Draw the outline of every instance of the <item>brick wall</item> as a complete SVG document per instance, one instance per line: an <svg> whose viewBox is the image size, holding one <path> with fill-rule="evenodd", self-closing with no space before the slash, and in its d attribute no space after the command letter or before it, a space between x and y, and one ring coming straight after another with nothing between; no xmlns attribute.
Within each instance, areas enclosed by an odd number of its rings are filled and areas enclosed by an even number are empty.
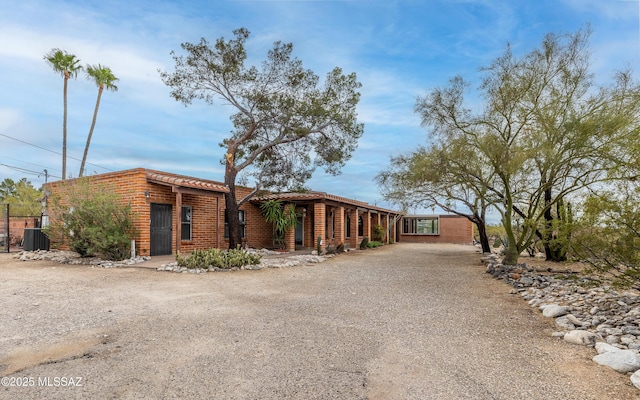
<svg viewBox="0 0 640 400"><path fill-rule="evenodd" d="M443 243L466 244L473 244L473 224L467 218L450 215L441 215L439 218L439 235L404 234L400 231L399 242L424 243Z"/></svg>

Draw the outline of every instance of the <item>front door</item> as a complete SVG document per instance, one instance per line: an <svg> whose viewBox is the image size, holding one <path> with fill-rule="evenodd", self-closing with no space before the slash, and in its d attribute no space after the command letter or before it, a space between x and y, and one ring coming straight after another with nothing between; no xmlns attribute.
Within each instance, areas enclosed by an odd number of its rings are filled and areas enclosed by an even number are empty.
<svg viewBox="0 0 640 400"><path fill-rule="evenodd" d="M163 204L151 203L151 210L150 237L150 256L168 255L172 254L172 204Z"/></svg>

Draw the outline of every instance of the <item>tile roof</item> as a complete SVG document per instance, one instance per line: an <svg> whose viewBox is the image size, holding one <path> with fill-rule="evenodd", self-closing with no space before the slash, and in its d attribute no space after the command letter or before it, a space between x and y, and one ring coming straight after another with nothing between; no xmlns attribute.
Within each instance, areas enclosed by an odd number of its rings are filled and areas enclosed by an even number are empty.
<svg viewBox="0 0 640 400"><path fill-rule="evenodd" d="M401 212L394 211L371 205L365 202L322 192L311 191L309 192L298 192L272 193L255 197L250 201L256 203L271 200L296 201L324 201L328 200L355 206L367 209L397 214L401 214Z"/></svg>
<svg viewBox="0 0 640 400"><path fill-rule="evenodd" d="M167 173L163 173L150 171L147 171L146 176L147 181L165 185L204 190L209 191L225 193L229 192L229 188L223 184L218 182L197 179L189 177Z"/></svg>

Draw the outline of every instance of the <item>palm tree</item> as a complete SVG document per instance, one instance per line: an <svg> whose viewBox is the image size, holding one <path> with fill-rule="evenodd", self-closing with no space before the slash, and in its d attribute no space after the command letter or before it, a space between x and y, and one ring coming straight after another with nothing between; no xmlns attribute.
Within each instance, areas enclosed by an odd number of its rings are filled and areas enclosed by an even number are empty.
<svg viewBox="0 0 640 400"><path fill-rule="evenodd" d="M62 180L66 179L66 161L67 139L67 89L68 79L71 77L76 78L78 73L82 68L80 61L76 56L60 49L54 48L44 56L44 59L51 65L55 72L60 73L64 79L63 97L64 101L63 124L63 138L62 161Z"/></svg>
<svg viewBox="0 0 640 400"><path fill-rule="evenodd" d="M102 93L105 88L108 90L117 91L117 87L115 84L119 79L114 76L110 68L99 64L97 65L87 65L86 67L87 79L93 81L98 87L98 93L91 126L88 135L80 168L79 177L82 177L84 172L84 168L93 132L96 122L99 107Z"/></svg>

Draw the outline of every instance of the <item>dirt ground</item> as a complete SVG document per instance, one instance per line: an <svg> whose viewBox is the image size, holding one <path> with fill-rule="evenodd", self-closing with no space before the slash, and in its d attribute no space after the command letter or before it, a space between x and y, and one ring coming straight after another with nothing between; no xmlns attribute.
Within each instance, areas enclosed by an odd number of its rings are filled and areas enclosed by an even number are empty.
<svg viewBox="0 0 640 400"><path fill-rule="evenodd" d="M80 265L71 266L41 261L21 262L6 254L0 254L0 377L0 399L139 399L143 398L256 399L638 399L640 392L631 385L629 377L590 361L596 351L552 338L553 323L531 308L520 297L509 294L510 287L485 275L478 251L471 246L398 244L373 250L350 252L320 263L289 268L196 274L155 271L153 259L141 267L105 269Z"/></svg>

